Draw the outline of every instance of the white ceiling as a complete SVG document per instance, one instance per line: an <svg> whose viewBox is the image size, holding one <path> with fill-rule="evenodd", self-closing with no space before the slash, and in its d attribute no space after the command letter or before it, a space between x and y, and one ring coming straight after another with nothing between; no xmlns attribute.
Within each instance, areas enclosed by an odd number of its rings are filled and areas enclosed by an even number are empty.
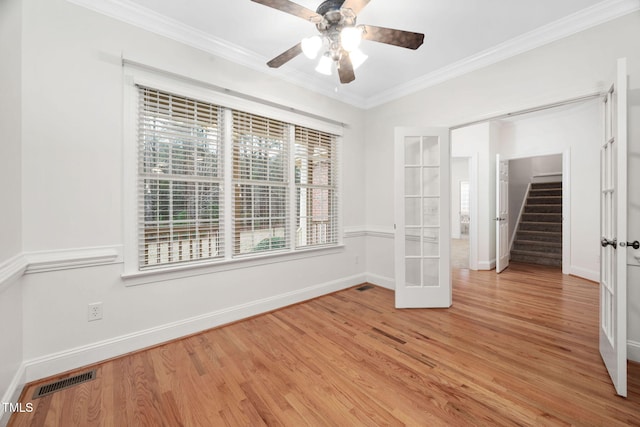
<svg viewBox="0 0 640 427"><path fill-rule="evenodd" d="M340 85L337 75L325 76L314 72L316 62L301 55L278 69L268 69L266 62L296 44L303 38L318 33L314 25L299 18L248 0L69 0L161 34L193 45L239 63L294 82L360 107L371 107L405 94L561 38L640 8L640 0L372 0L358 16L358 23L421 32L426 35L424 45L415 51L364 40L360 49L370 57L356 72L357 80L347 85ZM299 5L315 10L322 0L296 0Z"/></svg>

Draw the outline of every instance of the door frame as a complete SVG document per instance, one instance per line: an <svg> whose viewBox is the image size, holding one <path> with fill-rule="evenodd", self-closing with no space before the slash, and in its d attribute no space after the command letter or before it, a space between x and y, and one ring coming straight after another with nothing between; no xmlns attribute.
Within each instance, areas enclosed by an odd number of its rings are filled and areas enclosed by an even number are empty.
<svg viewBox="0 0 640 427"><path fill-rule="evenodd" d="M535 153L529 153L525 155L519 155L499 158L504 161L518 160L556 155L562 155L562 189L563 193L562 200L562 213L563 217L562 230L562 273L566 275L571 274L570 268L571 262L571 185L570 178L571 152L570 147L560 151L554 151ZM509 236L509 242L512 242L512 236Z"/></svg>
<svg viewBox="0 0 640 427"><path fill-rule="evenodd" d="M478 210L478 153L474 152L468 155L458 156L450 156L450 160L455 158L460 159L467 159L468 163L469 200L469 224L468 241L469 245L468 262L469 270L478 271L478 227L477 227L479 215ZM451 143L453 151L453 137Z"/></svg>

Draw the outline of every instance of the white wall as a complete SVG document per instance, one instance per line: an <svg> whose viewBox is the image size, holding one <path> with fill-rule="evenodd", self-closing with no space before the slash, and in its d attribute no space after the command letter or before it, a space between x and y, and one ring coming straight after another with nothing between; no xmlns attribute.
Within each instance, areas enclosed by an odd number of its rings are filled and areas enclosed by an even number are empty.
<svg viewBox="0 0 640 427"><path fill-rule="evenodd" d="M562 172L562 156L541 156L539 157L535 157L532 159L533 165L533 175L538 177L538 182L542 181L544 177L539 177L542 175L556 174ZM553 176L548 179L554 180L559 177Z"/></svg>
<svg viewBox="0 0 640 427"><path fill-rule="evenodd" d="M570 108L522 117L518 120L504 123L501 129L499 150L501 155L509 159L547 155L553 153L561 154L569 149L570 165L570 237L569 273L595 281L599 281L599 233L599 189L600 183L598 171L600 166L600 150L602 134L602 104L596 100ZM548 172L540 162L531 163L531 173ZM549 172L558 166L557 159L555 165L551 163Z"/></svg>
<svg viewBox="0 0 640 427"><path fill-rule="evenodd" d="M461 182L469 182L469 158L465 157L452 158L451 165L451 188L452 192L451 205L451 237L458 240L461 236L460 213L460 199L461 193L460 188Z"/></svg>
<svg viewBox="0 0 640 427"><path fill-rule="evenodd" d="M22 9L20 0L5 0L0 2L0 95L0 151L0 314L0 402L15 401L14 390L20 386L19 368L23 359L22 302L22 293L20 287L20 276L22 269L18 260L22 251L21 142L21 113L22 109L20 96L21 86L21 49ZM0 426L4 421L0 409Z"/></svg>
<svg viewBox="0 0 640 427"><path fill-rule="evenodd" d="M637 154L640 150L640 13L637 12L599 26L426 89L368 111L366 118L367 210L367 225L372 228L389 228L393 223L393 205L389 202L393 196L393 133L396 126L453 126L480 119L549 103L608 89L613 77L617 58L628 57L630 96L629 126L631 150L636 156L629 160L640 163ZM387 282L394 277L393 265L385 261L393 258L393 239L369 238L368 248L376 246L375 257L369 248L367 264L371 275L388 278ZM640 287L629 286L629 334L631 340L640 342ZM630 217L630 230L640 233L639 187L640 172L632 171L629 178L632 209ZM589 225L598 228L598 222Z"/></svg>
<svg viewBox="0 0 640 427"><path fill-rule="evenodd" d="M495 172L495 123L484 122L476 125L464 127L451 132L452 155L458 156L473 157L477 158L477 177L471 180L470 192L474 194L473 200L477 202L477 219L471 214L470 235L470 245L474 245L477 249L477 269L482 270L489 270L495 267L495 220Z"/></svg>
<svg viewBox="0 0 640 427"><path fill-rule="evenodd" d="M0 67L0 132L0 195L2 202L0 213L0 264L22 251L21 220L21 148L20 144L21 130L21 100L20 96L21 86L21 6L20 1L14 0L0 1L0 52L2 56L2 65Z"/></svg>
<svg viewBox="0 0 640 427"><path fill-rule="evenodd" d="M24 306L24 356L28 380L98 360L359 283L365 281L364 206L363 111L202 52L95 13L62 0L28 0L24 2L23 97L24 112L23 159L24 252L33 263L23 278ZM346 234L344 247L295 260L285 257L273 258L258 265L254 262L228 265L211 270L193 270L191 277L155 276L150 284L127 287L121 278L123 241L123 187L134 184L123 179L123 79L122 56L151 66L346 123L343 141L343 209ZM104 320L87 322L87 304L103 301ZM97 263L85 257L106 253Z"/></svg>

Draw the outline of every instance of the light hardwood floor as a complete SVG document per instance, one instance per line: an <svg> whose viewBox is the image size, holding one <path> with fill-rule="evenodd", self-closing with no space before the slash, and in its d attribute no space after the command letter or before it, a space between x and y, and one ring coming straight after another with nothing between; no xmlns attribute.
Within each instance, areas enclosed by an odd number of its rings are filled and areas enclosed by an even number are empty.
<svg viewBox="0 0 640 427"><path fill-rule="evenodd" d="M392 291L377 287L364 291L349 289L97 365L97 379L33 401L35 412L13 415L9 426L223 426L257 426L261 425L308 426L408 425L412 426L467 425L576 425L593 426L640 425L640 364L629 363L629 399L617 398L598 353L598 284L560 274L557 269L513 264L503 273L454 270L454 303L451 309L394 310ZM25 386L22 402L26 405L38 384Z"/></svg>

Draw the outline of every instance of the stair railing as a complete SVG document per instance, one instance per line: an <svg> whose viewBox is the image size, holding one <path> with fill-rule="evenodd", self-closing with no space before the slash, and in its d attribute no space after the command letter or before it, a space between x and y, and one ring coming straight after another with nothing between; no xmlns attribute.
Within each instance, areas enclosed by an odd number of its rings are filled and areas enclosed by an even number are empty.
<svg viewBox="0 0 640 427"><path fill-rule="evenodd" d="M511 253L519 227L526 205L532 185L532 182L529 182L525 195L522 202L520 210L510 241L509 249L509 253ZM532 181L534 176L531 180Z"/></svg>

